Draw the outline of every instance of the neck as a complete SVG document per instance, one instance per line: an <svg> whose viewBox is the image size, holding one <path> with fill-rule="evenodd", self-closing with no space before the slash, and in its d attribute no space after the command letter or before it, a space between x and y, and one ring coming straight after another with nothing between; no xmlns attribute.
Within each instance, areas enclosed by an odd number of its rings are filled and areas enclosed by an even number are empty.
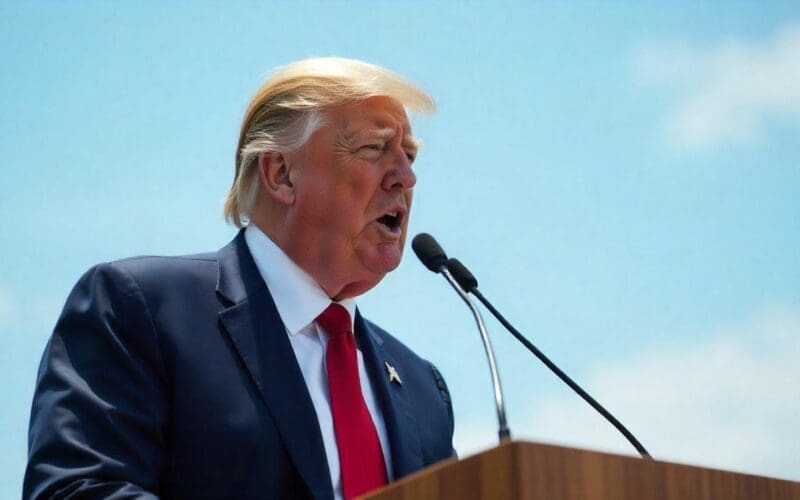
<svg viewBox="0 0 800 500"><path fill-rule="evenodd" d="M285 225L271 223L268 217L252 217L249 222L257 227L272 241L294 262L312 278L332 300L338 301L359 296L375 286L381 279L369 280L354 280L342 266L330 261L310 250L322 247L318 243L306 241L296 241L296 238L291 238L292 231L286 229Z"/></svg>

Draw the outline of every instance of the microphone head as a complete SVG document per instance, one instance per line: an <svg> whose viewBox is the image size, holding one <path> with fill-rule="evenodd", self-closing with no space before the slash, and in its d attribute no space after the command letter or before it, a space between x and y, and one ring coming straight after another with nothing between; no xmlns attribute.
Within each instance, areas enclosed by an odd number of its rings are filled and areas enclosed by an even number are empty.
<svg viewBox="0 0 800 500"><path fill-rule="evenodd" d="M477 279L474 276L457 258L450 258L446 263L447 268L462 289L468 293L478 287Z"/></svg>
<svg viewBox="0 0 800 500"><path fill-rule="evenodd" d="M439 273L443 267L447 266L447 257L444 251L441 247L431 235L427 233L420 233L413 238L412 243L412 248L416 255L427 268L435 273Z"/></svg>

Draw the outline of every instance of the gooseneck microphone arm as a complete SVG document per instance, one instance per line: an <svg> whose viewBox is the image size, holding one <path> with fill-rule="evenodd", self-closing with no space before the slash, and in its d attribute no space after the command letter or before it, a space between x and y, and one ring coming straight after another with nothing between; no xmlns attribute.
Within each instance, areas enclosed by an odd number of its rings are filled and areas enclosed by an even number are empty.
<svg viewBox="0 0 800 500"><path fill-rule="evenodd" d="M498 437L501 442L510 439L510 431L507 425L502 388L492 346L488 334L485 324L478 308L463 289L459 285L448 269L442 266L441 273L470 309L474 317L478 327L484 347L489 365L493 386L498 423Z"/></svg>
<svg viewBox="0 0 800 500"><path fill-rule="evenodd" d="M478 289L478 283L474 276L458 259L452 258L447 261L446 267L464 291L475 295L509 332L566 384L616 428L643 457L648 459L652 458L643 446L627 428L598 402L575 382L507 321L503 316L483 295Z"/></svg>
<svg viewBox="0 0 800 500"><path fill-rule="evenodd" d="M490 368L498 423L498 437L500 442L509 441L511 437L507 422L502 388L493 350L485 324L478 308L447 268L447 256L432 236L422 233L415 237L412 243L413 250L427 268L436 273L442 274L451 286L467 305L473 314L479 330Z"/></svg>

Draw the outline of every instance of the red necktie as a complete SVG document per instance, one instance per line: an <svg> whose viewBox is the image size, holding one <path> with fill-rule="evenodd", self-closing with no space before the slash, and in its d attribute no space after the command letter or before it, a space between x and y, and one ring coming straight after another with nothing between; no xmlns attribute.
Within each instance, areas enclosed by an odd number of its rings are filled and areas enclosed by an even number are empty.
<svg viewBox="0 0 800 500"><path fill-rule="evenodd" d="M377 432L363 398L359 379L356 348L349 315L346 309L340 305L333 303L317 318L317 322L329 335L326 353L326 362L333 420L341 471L343 495L348 499L376 489L387 483L386 469Z"/></svg>

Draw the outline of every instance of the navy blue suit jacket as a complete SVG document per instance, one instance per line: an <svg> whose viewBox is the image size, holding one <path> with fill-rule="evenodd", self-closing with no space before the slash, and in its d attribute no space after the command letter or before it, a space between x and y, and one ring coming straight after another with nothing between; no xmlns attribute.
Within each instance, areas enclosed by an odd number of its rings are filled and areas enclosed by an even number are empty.
<svg viewBox="0 0 800 500"><path fill-rule="evenodd" d="M332 486L315 411L278 312L241 234L217 253L180 257L141 257L95 266L82 277L70 295L44 353L33 401L29 440L29 459L24 482L23 498L77 497L120 498L332 498ZM395 479L452 456L453 415L445 381L435 368L386 332L356 314L355 333L385 419ZM385 362L397 368L403 385L388 381Z"/></svg>

